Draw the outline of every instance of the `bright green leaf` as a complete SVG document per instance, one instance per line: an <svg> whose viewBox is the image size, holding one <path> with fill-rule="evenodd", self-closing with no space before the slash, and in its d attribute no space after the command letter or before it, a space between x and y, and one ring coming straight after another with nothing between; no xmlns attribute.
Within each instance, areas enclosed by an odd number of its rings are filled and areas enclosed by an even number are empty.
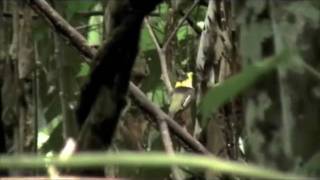
<svg viewBox="0 0 320 180"><path fill-rule="evenodd" d="M167 14L169 9L168 3L161 3L159 7L159 13L163 14Z"/></svg>
<svg viewBox="0 0 320 180"><path fill-rule="evenodd" d="M88 75L90 71L90 66L86 63L82 62L84 63L81 63L81 65L79 73L78 72L77 77L84 77Z"/></svg>
<svg viewBox="0 0 320 180"><path fill-rule="evenodd" d="M182 26L177 33L177 37L178 41L181 41L186 39L188 35L188 26Z"/></svg>
<svg viewBox="0 0 320 180"><path fill-rule="evenodd" d="M152 101L158 105L159 107L163 107L164 105L168 104L168 98L165 90L163 86L158 86L153 92L152 97Z"/></svg>
<svg viewBox="0 0 320 180"><path fill-rule="evenodd" d="M145 26L142 30L140 44L140 48L144 51L153 50L151 49L156 49L155 45L150 36L147 28Z"/></svg>

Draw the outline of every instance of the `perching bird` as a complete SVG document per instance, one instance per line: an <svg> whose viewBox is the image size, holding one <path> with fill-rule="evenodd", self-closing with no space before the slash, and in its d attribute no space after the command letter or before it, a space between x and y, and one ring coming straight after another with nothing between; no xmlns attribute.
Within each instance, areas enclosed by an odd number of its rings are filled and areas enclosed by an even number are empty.
<svg viewBox="0 0 320 180"><path fill-rule="evenodd" d="M188 71L186 80L176 82L174 91L173 92L171 98L171 102L169 108L169 113L170 117L175 118L178 122L179 124L185 128L187 128L187 127L189 123L189 118L191 121L191 110L190 110L189 106L194 98L194 89L192 85L192 79L193 73ZM190 111L187 111L188 108Z"/></svg>

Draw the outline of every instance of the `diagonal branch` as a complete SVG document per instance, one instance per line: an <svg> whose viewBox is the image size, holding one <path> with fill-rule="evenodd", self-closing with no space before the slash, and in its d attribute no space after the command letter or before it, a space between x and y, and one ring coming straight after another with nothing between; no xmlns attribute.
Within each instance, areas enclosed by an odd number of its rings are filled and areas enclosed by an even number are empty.
<svg viewBox="0 0 320 180"><path fill-rule="evenodd" d="M145 23L149 31L149 33L156 46L157 51L159 56L162 73L162 77L165 85L169 93L169 94L173 92L173 88L171 83L170 81L167 64L166 61L167 61L166 58L165 52L163 48L161 48L160 44L152 28L148 19L146 17L145 19Z"/></svg>
<svg viewBox="0 0 320 180"><path fill-rule="evenodd" d="M59 33L63 34L66 39L82 54L89 59L93 59L95 57L97 50L89 47L84 37L78 32L66 21L62 17L44 0L34 0L29 4L32 8L46 19ZM210 152L197 140L188 133L176 122L158 107L149 100L144 94L141 90L132 83L130 83L129 87L129 91L137 102L143 109L149 113L156 119L153 120L160 119L167 121L169 127L175 135L181 139L188 146L195 151L205 154L210 154Z"/></svg>
<svg viewBox="0 0 320 180"><path fill-rule="evenodd" d="M164 112L157 106L149 100L143 92L136 86L132 83L130 83L129 90L130 94L132 94L134 100L136 100L138 105L144 110L154 117L155 119L160 120L165 120L167 123L172 132L178 137L186 144L192 149L195 151L200 152L204 154L210 154L210 152L197 140L187 132L175 121L168 115Z"/></svg>
<svg viewBox="0 0 320 180"><path fill-rule="evenodd" d="M164 44L162 48L164 52L165 52L169 44L173 38L176 34L179 29L187 19L193 10L197 5L200 1L201 0L195 0L191 7L190 7L179 22L175 28L171 33L168 38Z"/></svg>
<svg viewBox="0 0 320 180"><path fill-rule="evenodd" d="M201 36L202 30L190 17L187 17L186 20L189 25L194 31L197 35L198 37ZM183 16L185 16L185 13L183 11L179 11L179 15L180 14Z"/></svg>
<svg viewBox="0 0 320 180"><path fill-rule="evenodd" d="M93 59L95 54L96 54L96 49L89 47L85 38L68 23L61 15L44 0L31 0L30 3L31 8L37 12L39 14L43 15L43 16L52 26L57 32L68 40L72 45L73 46L83 54L86 58Z"/></svg>

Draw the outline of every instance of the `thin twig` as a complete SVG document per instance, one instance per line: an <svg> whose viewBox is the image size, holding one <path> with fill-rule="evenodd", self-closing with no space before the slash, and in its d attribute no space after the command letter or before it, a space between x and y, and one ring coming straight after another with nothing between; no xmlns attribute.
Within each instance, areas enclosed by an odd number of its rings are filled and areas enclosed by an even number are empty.
<svg viewBox="0 0 320 180"><path fill-rule="evenodd" d="M186 20L189 25L194 31L196 33L198 37L201 36L202 30L192 19L188 16ZM179 13L183 16L185 16L185 13L183 11L179 11Z"/></svg>
<svg viewBox="0 0 320 180"><path fill-rule="evenodd" d="M1 14L0 12L0 16L4 17L5 18L13 18L14 15L12 13L8 12L2 12ZM38 19L38 16L32 15L32 19ZM19 16L19 18L23 18L23 14L20 13Z"/></svg>
<svg viewBox="0 0 320 180"><path fill-rule="evenodd" d="M39 126L39 114L38 116L40 109L39 103L40 101L40 88L39 84L40 80L39 66L38 63L40 62L39 57L39 53L38 44L35 40L34 43L34 55L36 67L34 71L34 91L34 119L34 137L36 137L38 136ZM34 148L36 151L37 153L38 147L38 138L35 138Z"/></svg>
<svg viewBox="0 0 320 180"><path fill-rule="evenodd" d="M172 40L173 38L176 34L179 29L183 24L189 16L193 10L197 5L200 1L201 0L195 0L193 4L187 11L184 15L182 19L179 22L175 28L171 33L168 38L164 44L162 48L164 52L165 52L169 44Z"/></svg>
<svg viewBox="0 0 320 180"><path fill-rule="evenodd" d="M91 24L87 25L89 24L79 26L74 28L77 30L88 29L94 27L96 27L97 30L99 25L100 26L104 24L102 23L94 23L96 24Z"/></svg>
<svg viewBox="0 0 320 180"><path fill-rule="evenodd" d="M162 77L165 85L169 93L169 94L173 91L173 87L172 87L168 72L168 67L167 67L165 51L161 47L159 42L152 28L148 19L146 17L145 19L145 23L148 29L150 35L152 39L153 40L157 50L159 56L162 73Z"/></svg>

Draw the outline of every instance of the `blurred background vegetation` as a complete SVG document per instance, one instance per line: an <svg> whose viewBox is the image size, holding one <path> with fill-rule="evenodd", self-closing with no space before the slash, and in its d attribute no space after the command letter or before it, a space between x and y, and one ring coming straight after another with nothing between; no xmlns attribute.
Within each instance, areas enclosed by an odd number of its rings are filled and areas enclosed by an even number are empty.
<svg viewBox="0 0 320 180"><path fill-rule="evenodd" d="M171 118L177 122L182 129L205 147L204 152L193 152L194 148L180 140L169 123L172 145L168 149L159 117L147 112L145 107L137 102L130 91L127 100L127 104L120 117L112 144L108 151L130 151L139 152L162 151L169 153L210 153L219 157L244 163L248 162L287 172L293 172L309 176L320 176L319 144L320 134L320 50L320 4L317 0L165 0L145 20L140 36L139 51L130 80L157 106ZM77 50L69 38L47 21L42 14L32 9L34 1L0 0L0 84L1 90L0 153L7 154L33 153L40 154L58 154L65 145L68 138L73 136L77 128L73 123L81 89L87 80L94 64L87 55ZM84 37L91 48L99 48L107 33L106 16L108 10L106 0L47 0L50 5ZM136 179L248 179L232 175L201 171L185 167L151 168L131 168L119 166L111 166L105 169L107 177L125 177ZM12 170L9 175L39 175L47 172L36 172ZM111 107L105 104L106 112ZM1 171L3 176L9 172Z"/></svg>

